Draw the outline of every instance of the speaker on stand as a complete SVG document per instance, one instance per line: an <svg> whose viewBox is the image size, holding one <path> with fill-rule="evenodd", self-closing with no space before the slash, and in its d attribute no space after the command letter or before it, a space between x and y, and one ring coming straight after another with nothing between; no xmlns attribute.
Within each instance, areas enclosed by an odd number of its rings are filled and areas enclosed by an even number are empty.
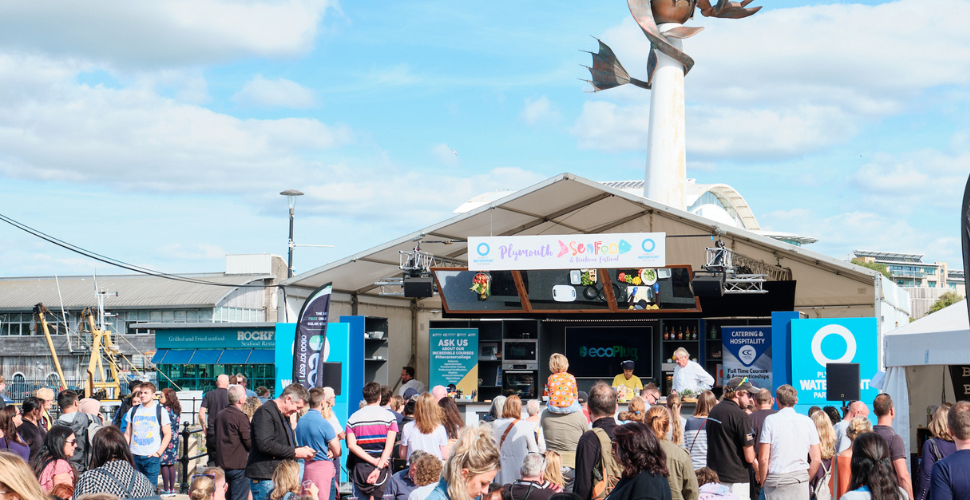
<svg viewBox="0 0 970 500"><path fill-rule="evenodd" d="M859 363L830 363L826 365L826 400L831 401L841 401L843 408L843 419L845 414L846 401L859 401L861 386L860 367ZM833 462L832 471L834 484L838 485L838 477L837 456Z"/></svg>

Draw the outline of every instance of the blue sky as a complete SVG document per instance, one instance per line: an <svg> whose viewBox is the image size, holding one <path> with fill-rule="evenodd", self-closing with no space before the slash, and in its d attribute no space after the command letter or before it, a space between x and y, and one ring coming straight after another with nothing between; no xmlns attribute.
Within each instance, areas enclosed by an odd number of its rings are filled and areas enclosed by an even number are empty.
<svg viewBox="0 0 970 500"><path fill-rule="evenodd" d="M82 6L69 1L0 5L0 213L70 242L122 260L169 272L221 271L225 253L286 253L287 209L280 191L293 188L308 193L297 202L296 242L335 245L334 249L296 249L296 271L304 271L446 218L462 201L487 191L520 189L565 171L595 180L643 179L649 92L634 87L589 94L584 67L598 37L609 43L633 76L644 77L648 45L622 2L383 2L174 0L160 4L109 2ZM855 248L917 253L960 267L959 208L970 165L970 30L965 29L970 0L902 0L897 2L768 4L755 16L742 20L694 19L705 30L684 45L697 64L687 77L688 175L702 183L728 183L744 194L763 228L819 237L811 249L839 258ZM0 276L117 273L3 225L0 229Z"/></svg>

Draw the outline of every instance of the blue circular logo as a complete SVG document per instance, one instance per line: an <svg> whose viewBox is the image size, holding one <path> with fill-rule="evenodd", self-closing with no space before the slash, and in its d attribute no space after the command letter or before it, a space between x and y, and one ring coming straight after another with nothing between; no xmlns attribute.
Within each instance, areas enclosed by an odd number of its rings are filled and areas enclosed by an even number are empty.
<svg viewBox="0 0 970 500"><path fill-rule="evenodd" d="M476 249L478 254L481 256L485 256L486 255L490 252L490 248L488 244L484 242L483 242L478 245Z"/></svg>
<svg viewBox="0 0 970 500"><path fill-rule="evenodd" d="M641 246L643 250L643 251L648 252L648 253L653 251L656 247L654 240L650 239L646 239L642 242ZM648 246L648 242L649 244L649 249Z"/></svg>

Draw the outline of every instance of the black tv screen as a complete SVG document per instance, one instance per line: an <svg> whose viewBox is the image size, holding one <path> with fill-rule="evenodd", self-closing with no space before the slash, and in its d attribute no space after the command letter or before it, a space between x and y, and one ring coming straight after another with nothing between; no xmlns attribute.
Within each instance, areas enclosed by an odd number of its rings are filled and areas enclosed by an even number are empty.
<svg viewBox="0 0 970 500"><path fill-rule="evenodd" d="M633 374L642 377L648 377L653 375L652 363L653 359L652 349L653 343L651 326L628 327L569 327L565 328L566 354L569 361L569 373L577 377L595 377L610 381L615 375L622 373L620 362L627 360L634 360L636 367Z"/></svg>

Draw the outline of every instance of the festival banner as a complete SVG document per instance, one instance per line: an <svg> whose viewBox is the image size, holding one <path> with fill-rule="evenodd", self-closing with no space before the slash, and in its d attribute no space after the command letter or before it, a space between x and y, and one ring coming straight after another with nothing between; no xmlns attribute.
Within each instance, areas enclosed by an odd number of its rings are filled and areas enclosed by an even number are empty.
<svg viewBox="0 0 970 500"><path fill-rule="evenodd" d="M588 268L641 268L665 266L665 233L631 233L572 235L505 236L497 237L468 237L468 266L471 271L573 269Z"/></svg>
<svg viewBox="0 0 970 500"><path fill-rule="evenodd" d="M970 267L970 177L968 180L965 190L962 204L961 221L961 236L963 256L963 262L965 273ZM970 313L970 300L967 300L968 315Z"/></svg>
<svg viewBox="0 0 970 500"><path fill-rule="evenodd" d="M791 320L792 384L798 391L799 406L815 405L822 406L832 405L839 406L841 402L831 402L826 400L827 379L827 364L832 363L859 363L861 379L861 400L868 403L874 400L880 391L870 385L871 377L878 372L878 355L877 322L875 318L861 318L797 319Z"/></svg>
<svg viewBox="0 0 970 500"><path fill-rule="evenodd" d="M469 395L478 390L478 361L479 357L478 340L479 331L475 328L433 328L429 330L430 370L430 378L428 387L454 385L463 392L463 395Z"/></svg>
<svg viewBox="0 0 970 500"><path fill-rule="evenodd" d="M773 389L772 364L772 339L770 326L751 326L729 327L725 326L721 328L723 339L723 375L726 380L736 377L747 377L749 381L759 388Z"/></svg>
<svg viewBox="0 0 970 500"><path fill-rule="evenodd" d="M298 317L296 335L294 341L293 381L301 384L308 388L324 386L322 364L325 356L326 334L332 288L332 283L327 283L312 292L304 304Z"/></svg>

